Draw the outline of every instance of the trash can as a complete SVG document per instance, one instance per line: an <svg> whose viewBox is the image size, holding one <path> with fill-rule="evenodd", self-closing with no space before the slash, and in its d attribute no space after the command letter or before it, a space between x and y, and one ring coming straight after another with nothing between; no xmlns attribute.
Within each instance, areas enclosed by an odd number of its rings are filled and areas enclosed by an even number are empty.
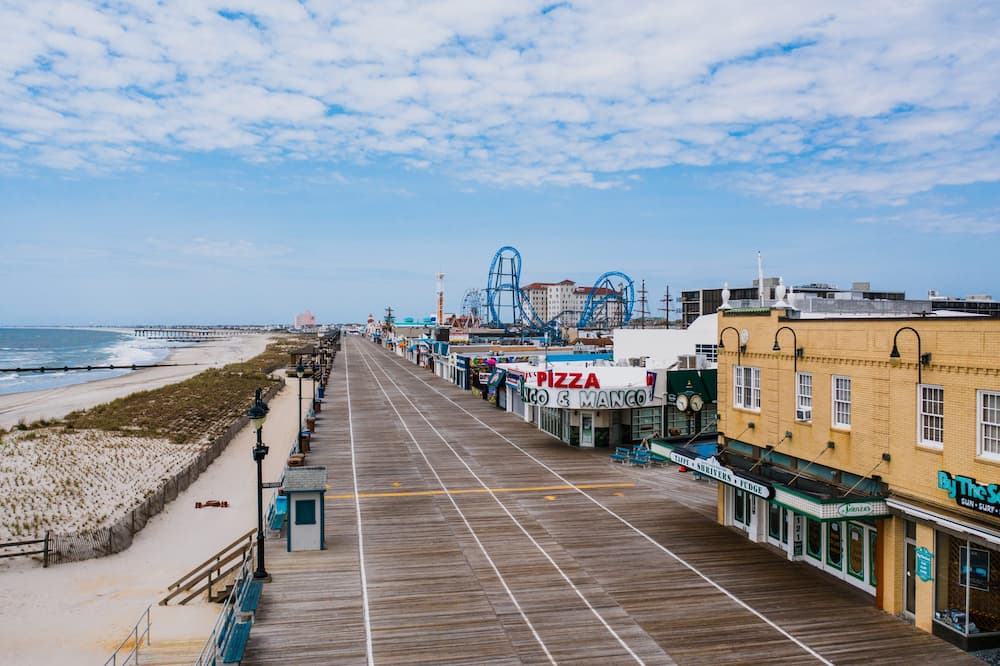
<svg viewBox="0 0 1000 666"><path fill-rule="evenodd" d="M313 402L313 411L317 413L321 412L322 402L322 401L318 399L314 399Z"/></svg>
<svg viewBox="0 0 1000 666"><path fill-rule="evenodd" d="M325 396L325 388L322 384L317 387L318 398L323 399Z"/></svg>
<svg viewBox="0 0 1000 666"><path fill-rule="evenodd" d="M302 430L299 435L299 450L304 453L308 453L310 450L310 446L311 432L307 430Z"/></svg>
<svg viewBox="0 0 1000 666"><path fill-rule="evenodd" d="M311 432L315 430L315 417L309 415L305 420L307 429Z"/></svg>

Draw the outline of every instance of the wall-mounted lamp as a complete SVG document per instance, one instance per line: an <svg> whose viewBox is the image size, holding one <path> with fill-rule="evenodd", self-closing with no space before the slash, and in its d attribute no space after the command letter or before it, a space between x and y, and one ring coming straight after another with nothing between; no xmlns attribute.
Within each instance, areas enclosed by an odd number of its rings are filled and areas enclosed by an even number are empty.
<svg viewBox="0 0 1000 666"><path fill-rule="evenodd" d="M737 335L737 352L738 356L737 361L737 365L741 365L741 354L746 352L747 347L742 341L741 333L736 328L731 326L727 326L721 330L717 348L725 350L723 339L725 332L731 330Z"/></svg>
<svg viewBox="0 0 1000 666"><path fill-rule="evenodd" d="M797 346L797 337L794 329L788 326L782 326L776 330L772 349L775 353L781 351L778 340L778 335L782 330L787 330L793 335L793 346L794 350L793 361L793 370L797 373L797 359L804 355L804 349Z"/></svg>
<svg viewBox="0 0 1000 666"><path fill-rule="evenodd" d="M899 365L900 361L900 355L897 344L897 339L900 332L908 330L914 333L917 339L918 371L918 384L922 384L922 366L929 365L931 360L931 353L921 353L921 339L918 331L910 326L903 326L894 333L893 346L889 356L891 365L895 367Z"/></svg>
<svg viewBox="0 0 1000 666"><path fill-rule="evenodd" d="M888 453L882 453L881 456L881 460L885 462L890 462L891 460L891 455Z"/></svg>

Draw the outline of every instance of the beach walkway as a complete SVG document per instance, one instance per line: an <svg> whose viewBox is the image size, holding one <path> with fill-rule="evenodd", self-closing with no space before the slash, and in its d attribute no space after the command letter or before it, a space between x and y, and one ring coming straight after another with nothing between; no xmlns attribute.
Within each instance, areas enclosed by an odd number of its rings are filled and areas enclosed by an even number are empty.
<svg viewBox="0 0 1000 666"><path fill-rule="evenodd" d="M269 540L266 565L274 580L266 585L245 655L244 664L515 664L922 663L981 664L971 656L873 607L872 598L805 565L790 564L769 548L751 542L715 522L716 486L670 468L636 469L610 464L607 451L574 449L362 339L347 336L329 387L307 464L328 466L325 551L287 553L281 541Z"/></svg>

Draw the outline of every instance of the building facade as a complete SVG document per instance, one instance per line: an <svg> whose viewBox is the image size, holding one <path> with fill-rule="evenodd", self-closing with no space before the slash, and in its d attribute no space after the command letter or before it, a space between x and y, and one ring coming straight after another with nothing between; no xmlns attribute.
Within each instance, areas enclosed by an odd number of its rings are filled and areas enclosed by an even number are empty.
<svg viewBox="0 0 1000 666"><path fill-rule="evenodd" d="M978 317L934 315L916 318L806 316L792 309L767 307L725 310L719 318L719 456L690 464L722 466L730 479L719 484L718 520L782 550L789 560L803 561L871 594L877 607L911 618L916 626L970 649L1000 645L1000 437L1000 321Z"/></svg>

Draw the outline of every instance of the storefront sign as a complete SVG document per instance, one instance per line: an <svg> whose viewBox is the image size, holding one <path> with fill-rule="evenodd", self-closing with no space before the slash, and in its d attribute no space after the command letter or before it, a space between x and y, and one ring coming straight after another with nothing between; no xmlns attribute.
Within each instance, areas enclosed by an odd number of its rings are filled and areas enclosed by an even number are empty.
<svg viewBox="0 0 1000 666"><path fill-rule="evenodd" d="M552 390L548 388L532 388L524 384L521 388L521 398L524 403L528 404L558 408L581 409L608 409L642 407L652 400L651 392L645 388L586 390Z"/></svg>
<svg viewBox="0 0 1000 666"><path fill-rule="evenodd" d="M932 559L934 556L926 547L920 547L915 550L916 570L916 575L921 581L927 582L933 579L932 574Z"/></svg>
<svg viewBox="0 0 1000 666"><path fill-rule="evenodd" d="M728 468L720 464L715 457L703 458L691 458L677 452L670 452L671 461L689 468L696 472L769 500L773 494L773 489L769 486L746 479L737 475Z"/></svg>
<svg viewBox="0 0 1000 666"><path fill-rule="evenodd" d="M985 485L977 483L974 478L959 475L953 476L945 471L938 471L938 488L948 492L949 498L955 499L958 506L995 516L1000 516L1000 485L996 484Z"/></svg>
<svg viewBox="0 0 1000 666"><path fill-rule="evenodd" d="M837 508L837 514L846 518L870 516L876 512L875 507L871 502L863 502L861 503L848 503L840 504Z"/></svg>
<svg viewBox="0 0 1000 666"><path fill-rule="evenodd" d="M583 389L600 388L600 383L596 373L592 372L585 373L577 372L560 372L550 370L546 371L539 371L535 373L537 387L544 387L578 389Z"/></svg>

